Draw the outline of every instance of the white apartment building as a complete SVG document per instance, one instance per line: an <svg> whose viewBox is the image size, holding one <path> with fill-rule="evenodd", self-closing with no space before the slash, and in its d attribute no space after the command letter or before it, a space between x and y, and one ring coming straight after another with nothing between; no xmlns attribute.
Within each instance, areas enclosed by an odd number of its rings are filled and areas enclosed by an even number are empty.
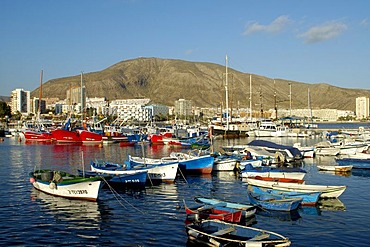
<svg viewBox="0 0 370 247"><path fill-rule="evenodd" d="M19 112L26 115L27 114L31 113L30 96L30 91L26 91L23 89L16 89L11 92L11 112L12 114L16 114L19 110Z"/></svg>
<svg viewBox="0 0 370 247"><path fill-rule="evenodd" d="M150 99L126 99L124 100L114 100L109 104L109 108L119 116L119 118L125 121L132 120L143 122L151 121L152 119L152 112L150 108L146 108L145 106L150 102Z"/></svg>
<svg viewBox="0 0 370 247"><path fill-rule="evenodd" d="M107 101L103 98L93 97L95 98L86 98L86 109L91 108L92 108L96 109L96 113L99 114L104 114L106 113L106 109L108 105Z"/></svg>
<svg viewBox="0 0 370 247"><path fill-rule="evenodd" d="M370 114L369 111L370 108L369 99L368 97L357 97L356 100L356 117L357 119L361 119L368 118Z"/></svg>

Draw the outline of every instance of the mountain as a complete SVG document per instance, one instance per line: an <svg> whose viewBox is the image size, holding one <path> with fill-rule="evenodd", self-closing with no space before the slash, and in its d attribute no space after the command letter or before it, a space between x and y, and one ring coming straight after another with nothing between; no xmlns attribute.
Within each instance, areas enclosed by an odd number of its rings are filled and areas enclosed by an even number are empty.
<svg viewBox="0 0 370 247"><path fill-rule="evenodd" d="M136 98L149 98L155 103L173 106L175 100L182 99L192 100L193 105L201 107L216 107L225 101L225 66L206 62L194 62L171 59L149 58L138 58L136 59L123 61L113 65L101 71L83 74L84 84L86 88L87 97L104 97L108 100ZM292 109L308 108L308 88L310 91L312 109L325 108L331 108L355 111L355 98L363 96L370 97L370 90L341 88L325 84L312 84L281 79L273 79L258 75L252 74L252 96L253 108L258 108L262 105L264 110L274 108L276 98L278 108L288 109L290 105L290 86L291 84ZM229 105L235 107L249 107L250 74L237 71L229 67L228 74ZM71 87L80 86L80 75L49 80L42 85L42 97L57 97L65 100L67 90ZM39 97L39 87L31 93L31 97Z"/></svg>

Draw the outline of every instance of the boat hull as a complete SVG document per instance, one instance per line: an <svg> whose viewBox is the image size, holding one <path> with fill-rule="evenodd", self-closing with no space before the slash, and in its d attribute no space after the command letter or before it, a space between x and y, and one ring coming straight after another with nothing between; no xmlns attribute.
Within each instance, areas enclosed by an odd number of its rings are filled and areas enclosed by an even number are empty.
<svg viewBox="0 0 370 247"><path fill-rule="evenodd" d="M77 132L61 129L56 129L51 132L55 141L61 143L82 143L82 141L79 134Z"/></svg>
<svg viewBox="0 0 370 247"><path fill-rule="evenodd" d="M24 131L22 132L24 136L25 141L40 142L49 142L53 141L53 137L51 133L50 132L46 132L32 131L28 130L30 131Z"/></svg>
<svg viewBox="0 0 370 247"><path fill-rule="evenodd" d="M228 208L232 208L237 210L241 210L243 214L241 215L245 218L248 218L254 216L256 212L256 207L253 205L244 204L229 202L224 201L216 199L206 198L201 197L197 197L196 196L195 201L206 204L211 205L222 204L226 207Z"/></svg>
<svg viewBox="0 0 370 247"><path fill-rule="evenodd" d="M306 193L301 192L289 191L285 191L274 189L264 188L256 186L250 185L249 188L253 193L262 194L278 195L287 198L302 198L301 205L308 206L315 206L317 203L321 194L321 192L304 192Z"/></svg>
<svg viewBox="0 0 370 247"><path fill-rule="evenodd" d="M72 199L78 199L83 200L96 201L98 197L100 189L102 185L102 180L95 178L86 178L72 179L69 182L68 179L64 179L60 182L56 182L52 180L47 179L43 179L42 175L37 175L38 171L33 173L30 179L30 181L35 189L36 189L51 195Z"/></svg>
<svg viewBox="0 0 370 247"><path fill-rule="evenodd" d="M188 155L184 153L171 153L171 157L177 157L179 160L179 168L186 173L191 174L209 174L212 172L213 168L214 161L214 157L209 155L199 156L194 156Z"/></svg>
<svg viewBox="0 0 370 247"><path fill-rule="evenodd" d="M288 198L280 195L274 194L270 194L258 191L253 190L251 186L248 186L248 193L247 193L249 201L252 204L267 210L284 211L289 211L296 210L299 206L301 203L303 199L299 197L295 198Z"/></svg>
<svg viewBox="0 0 370 247"><path fill-rule="evenodd" d="M264 181L248 178L247 179L247 183L251 185L280 190L284 191L288 191L303 192L303 193L310 192L321 192L320 198L336 198L340 196L345 190L347 186L337 186L315 185L311 185L292 183L282 183L278 182Z"/></svg>
<svg viewBox="0 0 370 247"><path fill-rule="evenodd" d="M279 246L281 247L286 246L290 246L291 243L289 239L277 233L265 230L224 222L217 220L204 220L200 223L190 224L186 225L186 230L189 240L198 243L205 244L208 246ZM257 239L257 235L263 234L264 233L266 237ZM225 234L221 234L226 231L228 231Z"/></svg>

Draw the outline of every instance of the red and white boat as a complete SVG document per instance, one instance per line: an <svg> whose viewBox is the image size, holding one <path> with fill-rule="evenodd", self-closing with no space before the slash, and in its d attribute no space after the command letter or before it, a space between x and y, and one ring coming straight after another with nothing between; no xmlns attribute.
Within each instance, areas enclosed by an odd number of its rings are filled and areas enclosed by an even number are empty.
<svg viewBox="0 0 370 247"><path fill-rule="evenodd" d="M53 138L56 142L61 143L82 143L82 141L78 132L64 129L56 129L51 131Z"/></svg>
<svg viewBox="0 0 370 247"><path fill-rule="evenodd" d="M53 141L52 137L53 137L51 133L49 132L43 131L26 130L21 132L24 136L24 140L26 141L39 142L49 142Z"/></svg>
<svg viewBox="0 0 370 247"><path fill-rule="evenodd" d="M85 144L100 144L102 141L103 135L100 134L92 131L84 130L76 130L80 137L82 143Z"/></svg>

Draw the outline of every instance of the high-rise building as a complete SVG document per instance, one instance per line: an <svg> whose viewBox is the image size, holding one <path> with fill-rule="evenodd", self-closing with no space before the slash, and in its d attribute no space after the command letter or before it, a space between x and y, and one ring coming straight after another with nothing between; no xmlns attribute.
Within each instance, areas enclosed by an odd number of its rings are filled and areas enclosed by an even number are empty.
<svg viewBox="0 0 370 247"><path fill-rule="evenodd" d="M69 89L68 88L66 98L66 102L68 105L71 112L76 111L76 109L79 109L79 113L84 112L82 111L87 109L85 109L86 103L86 91L85 87L73 87Z"/></svg>
<svg viewBox="0 0 370 247"><path fill-rule="evenodd" d="M370 114L369 113L370 109L369 98L367 97L357 97L356 100L356 115L357 119L361 119L368 118Z"/></svg>
<svg viewBox="0 0 370 247"><path fill-rule="evenodd" d="M30 91L26 91L23 89L16 89L11 92L11 113L13 114L17 114L15 113L19 112L23 114L28 114L31 112L30 95Z"/></svg>
<svg viewBox="0 0 370 247"><path fill-rule="evenodd" d="M180 99L176 101L175 102L175 114L179 115L180 116L192 116L192 104L191 100Z"/></svg>

